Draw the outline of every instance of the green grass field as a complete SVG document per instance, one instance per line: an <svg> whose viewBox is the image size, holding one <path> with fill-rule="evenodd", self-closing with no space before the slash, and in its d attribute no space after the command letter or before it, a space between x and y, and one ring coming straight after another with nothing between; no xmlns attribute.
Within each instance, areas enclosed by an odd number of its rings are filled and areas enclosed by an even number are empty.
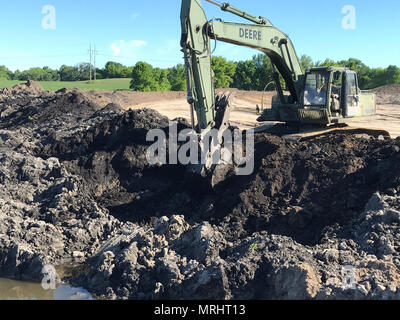
<svg viewBox="0 0 400 320"><path fill-rule="evenodd" d="M59 81L41 81L40 83L45 90L52 91L57 91L63 88L75 88L83 90L108 90L112 91L119 90L129 90L130 79L102 79L104 80L88 81L65 82ZM10 80L6 80L0 79L0 88L11 87L15 85L20 83L24 83L25 81Z"/></svg>

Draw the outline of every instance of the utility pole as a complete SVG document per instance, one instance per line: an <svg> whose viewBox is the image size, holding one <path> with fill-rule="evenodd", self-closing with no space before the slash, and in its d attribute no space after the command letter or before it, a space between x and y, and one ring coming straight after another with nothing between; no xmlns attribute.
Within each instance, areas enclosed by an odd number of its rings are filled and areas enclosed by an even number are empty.
<svg viewBox="0 0 400 320"><path fill-rule="evenodd" d="M94 46L93 54L94 56L94 80L96 80L96 57L97 53L96 46Z"/></svg>
<svg viewBox="0 0 400 320"><path fill-rule="evenodd" d="M96 57L97 53L96 46L93 47L93 49L92 49L92 45L90 44L89 52L90 58L89 67L90 65L90 82L92 79L96 80ZM92 66L93 67L94 65L94 70L93 70ZM92 76L93 73L93 78ZM92 63L93 61L93 65Z"/></svg>
<svg viewBox="0 0 400 320"><path fill-rule="evenodd" d="M90 72L89 81L93 80L92 79L92 45L90 44L89 52L90 60L89 64L90 70Z"/></svg>

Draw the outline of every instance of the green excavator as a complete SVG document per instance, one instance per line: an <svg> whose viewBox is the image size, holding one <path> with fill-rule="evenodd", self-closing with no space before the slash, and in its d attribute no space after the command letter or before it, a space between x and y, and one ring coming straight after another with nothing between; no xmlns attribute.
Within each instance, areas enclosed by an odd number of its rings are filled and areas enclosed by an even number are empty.
<svg viewBox="0 0 400 320"><path fill-rule="evenodd" d="M261 16L256 17L234 7L227 3L222 4L212 0L205 0L227 11L252 23L239 23L227 22L220 19L207 19L200 0L182 0L181 13L181 26L182 30L181 45L185 61L188 92L188 102L191 106L192 122L193 127L200 134L211 129L225 130L229 125L230 101L229 96L216 95L211 59L212 50L218 41L259 50L268 56L272 65L273 77L277 94L273 97L271 109L264 109L258 121L262 123L267 122L274 122L297 128L296 139L303 137L300 133L302 127L312 127L311 134L335 130L331 128L352 129L345 123L376 114L376 96L372 93L361 92L358 85L357 73L349 69L337 67L329 67L315 68L303 71L293 44L289 37L283 32L271 24L269 20ZM385 130L365 130L368 134L389 136ZM254 131L262 131L271 125L259 125ZM304 136L311 136L308 128L305 132ZM285 84L285 91L281 84L282 78ZM195 124L194 114L197 114L197 124Z"/></svg>
<svg viewBox="0 0 400 320"><path fill-rule="evenodd" d="M277 93L272 102L272 108L264 110L258 121L269 121L289 123L312 124L323 126L343 123L363 117L374 115L376 111L376 97L374 93L362 93L358 85L357 73L346 68L332 67L316 68L303 71L292 42L287 35L270 23L266 18L253 16L226 3L221 4L211 0L205 0L218 6L223 10L234 14L252 22L252 24L226 22L219 19L207 20L200 0L182 0L181 15L181 21L182 33L181 44L184 54L187 74L188 90L188 101L197 114L198 130L202 130L220 125L216 119L227 119L224 114L227 110L218 103L221 97L216 98L215 91L213 73L211 66L211 49L212 41L218 41L251 48L258 50L264 53L270 58L274 72L273 76ZM281 85L280 76L285 80L287 95Z"/></svg>

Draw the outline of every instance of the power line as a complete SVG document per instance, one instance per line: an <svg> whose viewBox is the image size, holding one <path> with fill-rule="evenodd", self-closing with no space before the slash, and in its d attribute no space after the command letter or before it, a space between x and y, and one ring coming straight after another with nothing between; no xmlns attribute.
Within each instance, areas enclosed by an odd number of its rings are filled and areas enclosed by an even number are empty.
<svg viewBox="0 0 400 320"><path fill-rule="evenodd" d="M139 58L130 56L131 57L125 56L117 56L101 54L97 54L100 56L113 58L118 59L127 59L136 60ZM147 58L144 60L148 61L159 62L176 62L176 60L170 60L152 59Z"/></svg>
<svg viewBox="0 0 400 320"><path fill-rule="evenodd" d="M62 57L83 57L87 55L85 54L73 54L69 55L63 54L55 54L51 55L40 55L22 56L0 56L0 59L20 59L33 58L38 59L43 58Z"/></svg>
<svg viewBox="0 0 400 320"><path fill-rule="evenodd" d="M121 59L131 60L135 61L139 59L138 57L130 56L119 56L103 54L98 51L94 45L90 44L89 49L86 54L70 54L60 53L40 55L31 55L30 57L34 59L51 58L62 58L83 57L81 58L87 57L87 54L89 54L90 76L90 80L96 80L97 61L97 56L112 58L116 60ZM144 61L153 62L178 63L174 60L154 59L146 58L142 60ZM3 56L0 55L0 59L3 60L19 59L23 59L25 57L11 56L7 55Z"/></svg>

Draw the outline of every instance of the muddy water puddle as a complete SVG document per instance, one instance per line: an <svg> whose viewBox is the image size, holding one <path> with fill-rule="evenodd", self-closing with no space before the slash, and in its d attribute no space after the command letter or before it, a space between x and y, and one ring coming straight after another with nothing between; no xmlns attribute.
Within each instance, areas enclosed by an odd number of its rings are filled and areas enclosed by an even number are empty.
<svg viewBox="0 0 400 320"><path fill-rule="evenodd" d="M0 300L95 300L88 291L82 288L77 288L66 285L61 285L57 286L55 290L45 290L40 283L36 283L17 281L6 279L0 278Z"/></svg>

